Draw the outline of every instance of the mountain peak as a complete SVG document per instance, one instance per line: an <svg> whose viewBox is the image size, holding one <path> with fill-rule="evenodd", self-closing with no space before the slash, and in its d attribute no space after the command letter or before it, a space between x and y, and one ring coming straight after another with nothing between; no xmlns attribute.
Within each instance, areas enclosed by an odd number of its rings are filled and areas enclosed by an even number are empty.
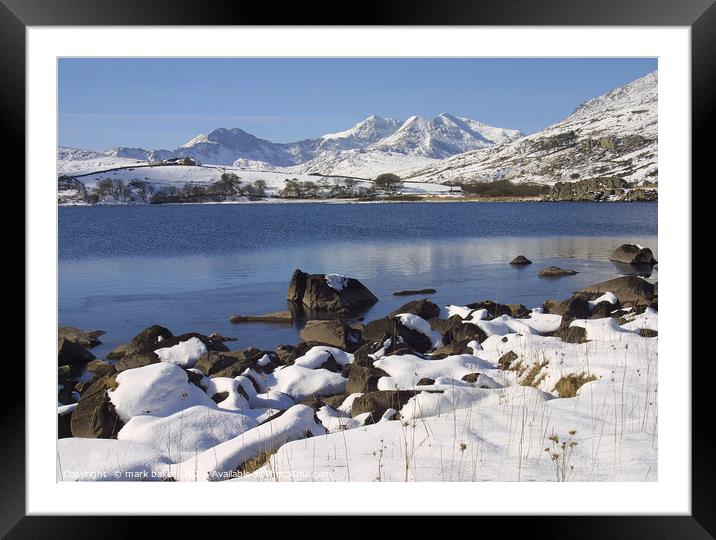
<svg viewBox="0 0 716 540"><path fill-rule="evenodd" d="M576 108L573 114L583 113L595 110L602 111L616 107L623 108L626 106L637 106L647 104L656 104L658 97L658 71L653 71L644 76L582 103Z"/></svg>
<svg viewBox="0 0 716 540"><path fill-rule="evenodd" d="M392 118L386 118L373 114L353 126L347 130L339 132L325 134L320 138L324 140L348 139L361 140L370 143L375 142L391 134L397 130L401 123L400 121Z"/></svg>

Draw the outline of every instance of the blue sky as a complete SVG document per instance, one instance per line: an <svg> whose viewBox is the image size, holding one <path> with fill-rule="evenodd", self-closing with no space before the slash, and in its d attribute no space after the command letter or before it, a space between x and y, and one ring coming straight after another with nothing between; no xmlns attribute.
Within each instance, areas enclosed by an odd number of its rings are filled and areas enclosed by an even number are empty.
<svg viewBox="0 0 716 540"><path fill-rule="evenodd" d="M134 146L148 148L175 148L198 134L220 127L239 127L259 137L282 143L316 136L345 129L372 114L403 119L415 114L431 118L444 111L494 125L532 133L569 115L578 104L657 69L657 59L331 59L72 59L59 59L58 80L60 145L102 150L117 146Z"/></svg>

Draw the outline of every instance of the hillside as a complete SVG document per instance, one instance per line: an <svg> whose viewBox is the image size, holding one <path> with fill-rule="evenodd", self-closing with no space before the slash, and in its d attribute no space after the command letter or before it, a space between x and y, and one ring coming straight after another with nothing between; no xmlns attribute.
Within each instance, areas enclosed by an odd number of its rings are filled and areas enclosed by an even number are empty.
<svg viewBox="0 0 716 540"><path fill-rule="evenodd" d="M508 179L517 182L555 183L561 181L573 181L591 178L618 177L632 183L658 182L657 152L658 76L653 72L644 77L583 103L566 119L550 126L539 132L511 142L486 149L463 153L412 171L405 176L417 180L437 182Z"/></svg>

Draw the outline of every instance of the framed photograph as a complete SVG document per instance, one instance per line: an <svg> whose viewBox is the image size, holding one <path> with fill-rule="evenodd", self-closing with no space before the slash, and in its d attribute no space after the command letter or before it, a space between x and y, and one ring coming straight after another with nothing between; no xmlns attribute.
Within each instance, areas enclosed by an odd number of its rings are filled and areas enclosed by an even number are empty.
<svg viewBox="0 0 716 540"><path fill-rule="evenodd" d="M2 409L6 435L1 479L11 499L3 503L2 533L11 538L97 534L62 515L432 515L533 516L517 525L538 536L591 534L602 537L709 538L716 531L709 408L695 403L709 392L691 357L691 179L707 154L691 147L710 138L716 10L710 1L601 3L506 2L502 5L401 3L323 24L260 7L192 6L182 3L2 1L2 106L12 139L6 150L14 163L25 152L26 248L26 371L10 378L9 386L25 390ZM116 536L130 535L137 517L102 518Z"/></svg>

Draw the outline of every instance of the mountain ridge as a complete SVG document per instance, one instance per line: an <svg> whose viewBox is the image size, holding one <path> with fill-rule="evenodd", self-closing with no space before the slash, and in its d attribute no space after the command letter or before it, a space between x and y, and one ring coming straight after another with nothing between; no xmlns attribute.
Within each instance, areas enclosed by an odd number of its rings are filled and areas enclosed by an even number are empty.
<svg viewBox="0 0 716 540"><path fill-rule="evenodd" d="M404 121L372 115L360 121L347 130L325 134L317 138L285 143L276 143L256 136L240 128L217 128L207 133L199 134L173 150L159 149L149 150L133 147L119 147L96 153L115 157L149 161L166 159L172 157L187 156L203 163L215 165L233 165L238 163L254 169L263 167L267 169L299 167L309 170L317 163L325 162L332 156L337 159L346 158L341 153L370 152L411 155L432 159L441 159L468 150L487 147L524 136L519 131L487 125L472 119L442 113L430 121L418 116L412 116Z"/></svg>

